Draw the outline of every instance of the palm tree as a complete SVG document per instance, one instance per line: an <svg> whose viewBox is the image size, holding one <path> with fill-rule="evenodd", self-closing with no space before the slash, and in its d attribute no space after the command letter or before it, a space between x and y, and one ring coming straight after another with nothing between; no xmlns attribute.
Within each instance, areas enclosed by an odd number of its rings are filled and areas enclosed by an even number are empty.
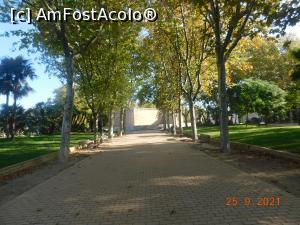
<svg viewBox="0 0 300 225"><path fill-rule="evenodd" d="M4 130L6 137L9 137L9 119L10 115L9 104L9 100L10 94L12 91L12 78L14 63L14 59L10 58L3 58L0 65L0 94L2 94L6 96L6 103L5 103L3 112L5 115L6 120Z"/></svg>
<svg viewBox="0 0 300 225"><path fill-rule="evenodd" d="M29 60L24 59L22 56L19 56L14 59L12 58L6 58L2 60L0 67L0 77L1 83L0 88L2 93L6 95L6 105L8 108L9 102L9 97L11 93L13 96L13 106L11 124L7 126L12 140L15 136L16 128L16 120L17 100L27 95L33 90L29 85L27 80L29 79L33 80L36 76L33 69L31 64L30 64ZM10 120L8 116L7 121Z"/></svg>

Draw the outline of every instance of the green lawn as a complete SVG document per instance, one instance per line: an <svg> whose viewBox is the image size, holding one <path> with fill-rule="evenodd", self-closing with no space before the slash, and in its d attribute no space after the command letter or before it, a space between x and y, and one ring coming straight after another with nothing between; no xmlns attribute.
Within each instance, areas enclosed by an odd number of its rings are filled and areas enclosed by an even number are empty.
<svg viewBox="0 0 300 225"><path fill-rule="evenodd" d="M236 126L230 126L229 129L230 135L230 139L233 141L244 143L257 145L274 149L278 150L282 150L300 154L300 126L295 126L275 127L269 126L271 127L266 127L248 126L247 129L245 125L238 125ZM215 126L211 127L200 127L198 131L202 134L206 134L216 138L220 137L219 136L219 132L218 127ZM185 132L191 133L191 128L185 130Z"/></svg>
<svg viewBox="0 0 300 225"><path fill-rule="evenodd" d="M60 135L50 135L48 136L44 136L34 137L19 137L12 141L4 139L0 139L0 168L4 167L20 162L27 160L49 153L53 152L58 151L60 142ZM75 133L71 135L71 146L75 145L81 140L92 139L93 135L89 133L87 134L79 133Z"/></svg>

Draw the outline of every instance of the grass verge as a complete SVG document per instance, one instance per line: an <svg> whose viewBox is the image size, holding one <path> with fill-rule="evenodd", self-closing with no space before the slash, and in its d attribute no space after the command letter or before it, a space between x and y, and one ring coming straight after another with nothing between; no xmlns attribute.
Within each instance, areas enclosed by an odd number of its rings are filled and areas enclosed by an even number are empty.
<svg viewBox="0 0 300 225"><path fill-rule="evenodd" d="M300 126L291 126L275 127L271 126L265 127L250 126L246 127L245 125L237 125L235 126L229 126L230 139L237 142L256 145L265 147L277 150L290 151L288 152L300 154ZM201 134L206 134L212 136L210 137L219 138L220 134L219 133L219 127L215 126L209 127L200 127L197 131ZM191 129L187 128L184 132L191 133Z"/></svg>
<svg viewBox="0 0 300 225"><path fill-rule="evenodd" d="M34 158L39 156L58 151L60 143L60 135L43 135L45 136L31 137L17 137L14 141L4 139L0 139L0 168L1 168L17 163ZM79 141L93 138L93 135L89 133L71 133L71 146L76 145Z"/></svg>

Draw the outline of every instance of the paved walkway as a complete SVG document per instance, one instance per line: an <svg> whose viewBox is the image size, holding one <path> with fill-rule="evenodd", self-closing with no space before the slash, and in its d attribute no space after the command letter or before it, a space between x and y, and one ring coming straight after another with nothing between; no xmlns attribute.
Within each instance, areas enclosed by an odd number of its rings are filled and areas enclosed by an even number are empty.
<svg viewBox="0 0 300 225"><path fill-rule="evenodd" d="M58 175L35 187L4 205L0 209L0 225L37 224L81 224L118 224L122 225L133 224L181 224L185 225L192 224L300 224L300 199L293 196L236 169L201 152L197 146L173 138L162 133L151 132L142 134L133 134L120 138L115 139L105 150L102 154L92 156L65 170ZM280 196L280 206L258 206L254 203L250 206L245 206L242 201L245 196L256 202L258 197L273 196ZM226 206L226 199L229 195L237 198L239 202L237 206Z"/></svg>

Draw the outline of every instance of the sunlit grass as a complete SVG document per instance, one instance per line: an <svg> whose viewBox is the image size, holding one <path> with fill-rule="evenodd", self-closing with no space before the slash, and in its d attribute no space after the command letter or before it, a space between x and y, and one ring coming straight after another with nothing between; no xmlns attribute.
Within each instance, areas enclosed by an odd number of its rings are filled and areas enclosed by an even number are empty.
<svg viewBox="0 0 300 225"><path fill-rule="evenodd" d="M49 153L53 152L58 151L60 142L60 135L44 135L46 136L32 137L18 137L12 141L4 139L0 139L0 168L4 167L20 162L27 160ZM81 140L92 139L93 135L89 133L85 134L81 133L73 133L71 136L71 146L75 145Z"/></svg>
<svg viewBox="0 0 300 225"><path fill-rule="evenodd" d="M254 126L237 125L237 126L229 126L230 135L230 139L233 141L250 144L257 145L274 149L278 150L282 150L300 154L300 126L292 126L276 127L270 126L266 127L264 126L260 127ZM216 138L220 137L219 129L216 125L211 127L201 127L197 130L202 134L206 134ZM191 129L185 129L185 132L191 133Z"/></svg>

